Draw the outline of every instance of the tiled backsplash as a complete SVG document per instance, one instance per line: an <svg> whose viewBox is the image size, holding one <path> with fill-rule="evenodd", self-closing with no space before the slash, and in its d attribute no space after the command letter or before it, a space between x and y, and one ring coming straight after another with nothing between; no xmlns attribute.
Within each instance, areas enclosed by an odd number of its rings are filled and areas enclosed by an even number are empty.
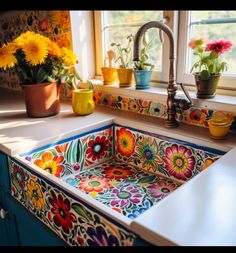
<svg viewBox="0 0 236 253"><path fill-rule="evenodd" d="M167 108L166 104L160 103L155 101L140 99L142 98L134 98L112 94L107 93L100 91L94 90L94 99L95 103L101 105L116 109L118 109L133 112L146 115L155 117L166 118L167 114ZM203 108L192 107L182 113L181 111L177 111L176 115L176 119L179 121L190 124L204 127L208 127L208 123L207 120L210 119L213 114L216 110L209 109ZM233 122L231 126L231 131L236 131L236 112L225 112Z"/></svg>

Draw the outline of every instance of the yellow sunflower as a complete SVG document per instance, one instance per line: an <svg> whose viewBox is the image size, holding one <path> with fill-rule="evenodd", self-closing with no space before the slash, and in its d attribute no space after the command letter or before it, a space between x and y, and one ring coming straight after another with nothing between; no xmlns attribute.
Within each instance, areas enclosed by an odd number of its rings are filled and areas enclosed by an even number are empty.
<svg viewBox="0 0 236 253"><path fill-rule="evenodd" d="M21 48L28 40L36 35L36 33L32 31L28 31L24 33L17 37L14 41L14 43L19 47L17 48Z"/></svg>
<svg viewBox="0 0 236 253"><path fill-rule="evenodd" d="M34 65L43 64L48 54L48 48L47 43L43 36L40 35L36 35L28 39L22 47L22 49L25 54L26 59L30 64Z"/></svg>
<svg viewBox="0 0 236 253"><path fill-rule="evenodd" d="M14 43L10 43L8 44L4 44L0 49L0 68L3 68L5 70L8 68L13 67L17 62L17 60L15 56L13 55L16 49Z"/></svg>
<svg viewBox="0 0 236 253"><path fill-rule="evenodd" d="M27 192L31 202L36 208L40 210L41 209L43 208L45 204L44 201L43 194L41 190L39 185L31 179L29 183L27 185Z"/></svg>
<svg viewBox="0 0 236 253"><path fill-rule="evenodd" d="M61 53L61 51L57 44L55 42L51 41L48 43L49 51L49 55L53 56L54 57L60 57Z"/></svg>
<svg viewBox="0 0 236 253"><path fill-rule="evenodd" d="M75 64L76 63L78 63L77 56L70 50L64 47L63 46L61 50L62 52L62 57L63 61L66 66L71 66Z"/></svg>

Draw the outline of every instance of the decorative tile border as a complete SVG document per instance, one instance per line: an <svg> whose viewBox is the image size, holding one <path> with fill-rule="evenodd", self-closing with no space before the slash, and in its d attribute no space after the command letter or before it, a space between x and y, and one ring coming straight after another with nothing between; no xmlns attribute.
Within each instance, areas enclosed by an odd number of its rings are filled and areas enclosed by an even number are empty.
<svg viewBox="0 0 236 253"><path fill-rule="evenodd" d="M116 95L105 93L101 91L94 91L94 100L97 105L101 105L116 109L124 110L142 114L155 117L166 118L167 114L167 105L149 100L146 100L127 97ZM183 112L177 110L176 117L177 120L190 124L204 127L208 127L207 119L210 119L215 111L210 109L204 109L195 107L191 107L191 108ZM230 129L233 131L236 131L236 112L225 112L233 122Z"/></svg>
<svg viewBox="0 0 236 253"><path fill-rule="evenodd" d="M9 170L11 185L11 195L19 202L59 236L62 239L68 244L72 246L132 246L138 238L135 234L125 228L110 218L107 217L88 205L58 187L29 169L20 164L13 159L9 158Z"/></svg>
<svg viewBox="0 0 236 253"><path fill-rule="evenodd" d="M125 163L117 161L104 163L91 169L82 171L76 175L69 176L64 181L77 188L114 210L132 219L137 217L175 190L180 184L166 178L152 174L136 168Z"/></svg>
<svg viewBox="0 0 236 253"><path fill-rule="evenodd" d="M115 155L116 159L129 164L140 167L140 168L150 172L160 174L171 179L179 180L181 183L189 180L195 176L219 158L224 152L200 146L186 142L142 131L132 128L115 125Z"/></svg>
<svg viewBox="0 0 236 253"><path fill-rule="evenodd" d="M73 173L77 173L90 167L106 161L112 158L113 154L113 127L114 126L110 125L105 127L91 131L88 133L84 133L78 136L73 136L69 141L65 140L56 143L52 143L49 147L42 147L36 151L32 151L29 153L20 155L26 160L31 162L41 168L49 172L57 177L62 178L69 175Z"/></svg>

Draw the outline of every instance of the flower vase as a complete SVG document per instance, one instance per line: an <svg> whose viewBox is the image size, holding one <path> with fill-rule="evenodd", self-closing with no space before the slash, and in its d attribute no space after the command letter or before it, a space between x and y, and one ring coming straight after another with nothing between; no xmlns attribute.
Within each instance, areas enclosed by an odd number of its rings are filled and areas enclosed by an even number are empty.
<svg viewBox="0 0 236 253"><path fill-rule="evenodd" d="M23 89L24 93L26 110L28 117L35 117L33 118L42 117L47 117L55 115L59 113L60 109L60 84L57 80L56 82L49 82L34 84L21 84L21 88Z"/></svg>
<svg viewBox="0 0 236 253"><path fill-rule="evenodd" d="M216 91L220 77L220 74L216 75L210 75L209 79L207 80L202 79L202 77L198 74L194 74L195 78L197 91L197 98L204 99L210 98L214 98L215 96Z"/></svg>

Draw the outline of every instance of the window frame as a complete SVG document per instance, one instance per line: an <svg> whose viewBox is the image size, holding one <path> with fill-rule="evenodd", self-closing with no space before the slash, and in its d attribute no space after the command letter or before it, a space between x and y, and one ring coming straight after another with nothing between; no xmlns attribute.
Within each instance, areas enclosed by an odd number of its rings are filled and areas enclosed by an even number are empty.
<svg viewBox="0 0 236 253"><path fill-rule="evenodd" d="M105 37L104 33L105 19L103 14L102 16L102 11L94 11L94 16L95 38L95 42L96 64L96 74L95 78L101 79L102 75L101 70L101 68L103 65L105 53L105 43L104 39ZM162 70L161 72L157 71L153 71L152 78L150 79L154 82L163 83L167 83L169 79L169 42L166 34L164 32L163 35L164 41L162 47ZM176 41L177 31L176 33L178 26L178 11L163 11L163 18L167 17L169 19L166 23L174 33L175 39ZM176 47L177 49L177 45L175 45Z"/></svg>
<svg viewBox="0 0 236 253"><path fill-rule="evenodd" d="M180 11L179 14L179 39L177 43L178 45L178 55L177 60L178 58L177 67L177 82L179 83L183 83L189 86L190 87L195 87L195 82L193 74L190 74L186 73L187 65L187 60L189 56L188 53L189 50L185 50L188 48L188 44L190 29L189 30L190 22L190 12L188 11ZM236 75L222 74L222 75L219 81L218 88L220 94L226 94L230 92L228 91L236 91L236 85L235 87L236 79Z"/></svg>

